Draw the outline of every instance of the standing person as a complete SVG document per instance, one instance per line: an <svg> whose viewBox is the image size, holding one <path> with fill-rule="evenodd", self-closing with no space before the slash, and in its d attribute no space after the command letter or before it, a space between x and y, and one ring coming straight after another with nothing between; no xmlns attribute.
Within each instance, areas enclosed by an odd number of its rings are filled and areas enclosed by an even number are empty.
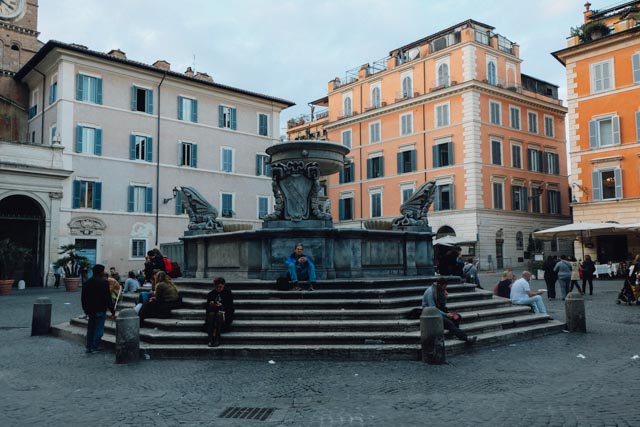
<svg viewBox="0 0 640 427"><path fill-rule="evenodd" d="M139 281L136 279L136 275L134 271L129 271L128 273L128 277L124 284L124 286L123 293L128 294L128 293L132 293L136 291L140 285Z"/></svg>
<svg viewBox="0 0 640 427"><path fill-rule="evenodd" d="M570 258L572 270L571 271L571 282L569 292L571 292L575 286L581 294L585 294L579 284L580 276L580 264L573 255Z"/></svg>
<svg viewBox="0 0 640 427"><path fill-rule="evenodd" d="M595 271L595 265L590 256L591 255L585 255L585 258L581 265L582 271L583 288L583 292L586 293L587 288L586 287L588 281L589 287L589 295L593 295L593 278Z"/></svg>
<svg viewBox="0 0 640 427"><path fill-rule="evenodd" d="M456 251L457 256L456 259L455 268L452 274L456 276L462 277L462 271L464 267L464 260L463 260L461 252Z"/></svg>
<svg viewBox="0 0 640 427"><path fill-rule="evenodd" d="M105 270L105 266L97 263L93 268L93 277L87 280L82 287L81 296L82 307L88 319L86 342L86 353L89 354L100 350L99 345L104 332L104 327L107 309L111 311L112 318L115 318L115 308L111 296L108 283L104 276Z"/></svg>
<svg viewBox="0 0 640 427"><path fill-rule="evenodd" d="M213 280L214 288L207 296L206 313L205 324L209 340L208 347L216 347L220 345L220 338L221 332L228 332L233 321L234 310L234 305L233 296L231 290L227 288L225 278L218 277Z"/></svg>
<svg viewBox="0 0 640 427"><path fill-rule="evenodd" d="M311 257L304 254L304 247L302 243L297 243L292 254L289 255L285 261L287 269L295 290L300 290L298 283L299 280L309 280L310 284L307 290L309 291L313 291L316 280L315 266Z"/></svg>
<svg viewBox="0 0 640 427"><path fill-rule="evenodd" d="M557 275L557 279L560 285L562 293L562 298L564 301L569 291L569 286L571 279L572 266L567 260L566 254L561 255L559 260L554 267L554 271Z"/></svg>
<svg viewBox="0 0 640 427"><path fill-rule="evenodd" d="M54 285L55 288L59 288L60 282L60 281L65 275L64 269L62 266L58 266L54 271L55 282Z"/></svg>
<svg viewBox="0 0 640 427"><path fill-rule="evenodd" d="M555 283L557 279L557 275L554 269L556 261L553 256L548 256L543 266L544 274L544 279L547 287L549 300L554 300L556 296L556 290Z"/></svg>
<svg viewBox="0 0 640 427"><path fill-rule="evenodd" d="M542 299L541 295L543 291L532 292L529 283L531 277L531 273L527 271L524 271L521 278L514 282L511 288L510 298L513 304L522 305L530 305L535 313L539 313L546 314L547 312Z"/></svg>
<svg viewBox="0 0 640 427"><path fill-rule="evenodd" d="M438 278L437 282L427 288L423 296L422 303L422 308L429 307L434 307L439 310L443 320L443 328L454 334L457 338L470 344L477 342L477 336L470 337L463 331L459 328L459 324L461 317L458 313L450 312L446 305L446 301L448 294L446 290L448 285L446 279L442 278Z"/></svg>

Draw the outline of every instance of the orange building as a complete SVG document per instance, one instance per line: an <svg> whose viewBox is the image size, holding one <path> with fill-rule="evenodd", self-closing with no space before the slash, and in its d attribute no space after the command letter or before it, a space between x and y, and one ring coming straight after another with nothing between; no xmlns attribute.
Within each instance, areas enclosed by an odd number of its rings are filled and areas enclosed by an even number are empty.
<svg viewBox="0 0 640 427"><path fill-rule="evenodd" d="M451 235L474 243L467 254L477 256L483 269L523 266L526 261L527 242L532 231L565 224L570 221L564 119L566 110L557 96L557 86L520 73L519 46L495 32L493 27L471 19L391 51L388 57L347 72L345 79L333 79L328 85L328 118L324 126L328 140L339 142L351 148L344 171L328 178L326 185L334 219L341 226L359 226L369 218L388 220L398 216L401 203L425 181L436 180L437 190L428 221L438 236ZM546 253L559 253L567 249L547 242Z"/></svg>
<svg viewBox="0 0 640 427"><path fill-rule="evenodd" d="M600 10L591 10L589 3L585 3L584 24L573 29L568 41L568 48L552 53L566 68L568 84L568 117L571 171L570 179L574 192L572 204L575 222L592 222L611 221L623 224L639 222L640 207L640 1L630 1ZM631 255L640 252L640 241L637 235L599 236L586 241L585 252L602 262L627 260Z"/></svg>

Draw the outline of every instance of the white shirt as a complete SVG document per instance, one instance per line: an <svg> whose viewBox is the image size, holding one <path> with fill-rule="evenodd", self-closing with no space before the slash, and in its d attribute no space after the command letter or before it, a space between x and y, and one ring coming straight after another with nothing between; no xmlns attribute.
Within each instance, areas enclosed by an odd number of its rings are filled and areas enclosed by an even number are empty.
<svg viewBox="0 0 640 427"><path fill-rule="evenodd" d="M516 301L528 297L527 292L530 292L530 284L524 278L520 278L514 282L511 288L510 297L511 301Z"/></svg>

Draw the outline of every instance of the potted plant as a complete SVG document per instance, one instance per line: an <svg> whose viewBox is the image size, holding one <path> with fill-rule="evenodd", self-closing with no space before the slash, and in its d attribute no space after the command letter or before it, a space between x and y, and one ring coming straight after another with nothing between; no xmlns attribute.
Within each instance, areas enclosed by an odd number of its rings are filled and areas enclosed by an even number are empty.
<svg viewBox="0 0 640 427"><path fill-rule="evenodd" d="M19 246L9 238L0 239L0 295L9 295L15 280L14 280L13 275L17 267L25 258L30 253L29 249Z"/></svg>
<svg viewBox="0 0 640 427"><path fill-rule="evenodd" d="M64 282L66 291L70 292L79 290L80 279L82 271L90 266L88 258L78 253L78 248L73 244L60 246L59 254L62 255L54 264L54 268L62 267L65 273Z"/></svg>
<svg viewBox="0 0 640 427"><path fill-rule="evenodd" d="M608 35L610 32L610 28L605 24L601 21L594 21L576 27L572 27L570 31L570 35L579 37L581 42L586 42L591 40L595 40L601 37Z"/></svg>

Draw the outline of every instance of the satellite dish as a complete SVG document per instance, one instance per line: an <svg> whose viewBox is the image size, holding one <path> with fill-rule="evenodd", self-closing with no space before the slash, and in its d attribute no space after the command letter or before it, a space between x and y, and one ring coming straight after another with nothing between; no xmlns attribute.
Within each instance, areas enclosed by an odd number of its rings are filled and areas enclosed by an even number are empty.
<svg viewBox="0 0 640 427"><path fill-rule="evenodd" d="M409 50L408 54L409 60L411 60L415 59L419 56L420 52L420 49L418 48L414 48L410 50Z"/></svg>

